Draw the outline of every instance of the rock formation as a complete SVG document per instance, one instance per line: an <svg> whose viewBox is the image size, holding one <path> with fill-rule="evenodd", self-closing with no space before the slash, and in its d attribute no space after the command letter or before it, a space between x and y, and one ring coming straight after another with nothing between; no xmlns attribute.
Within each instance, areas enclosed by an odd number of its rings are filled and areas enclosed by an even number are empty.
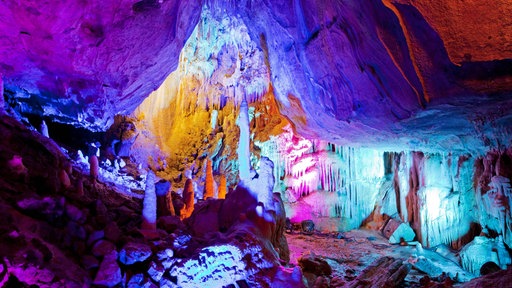
<svg viewBox="0 0 512 288"><path fill-rule="evenodd" d="M215 181L213 177L212 164L211 160L207 160L206 170L205 183L204 187L203 200L205 200L209 198L213 198L215 193L214 188L215 187L214 182Z"/></svg>
<svg viewBox="0 0 512 288"><path fill-rule="evenodd" d="M143 221L142 224L142 229L152 230L156 230L157 206L157 198L155 190L155 176L154 172L150 170L147 174L146 182L146 186L143 203L142 212Z"/></svg>

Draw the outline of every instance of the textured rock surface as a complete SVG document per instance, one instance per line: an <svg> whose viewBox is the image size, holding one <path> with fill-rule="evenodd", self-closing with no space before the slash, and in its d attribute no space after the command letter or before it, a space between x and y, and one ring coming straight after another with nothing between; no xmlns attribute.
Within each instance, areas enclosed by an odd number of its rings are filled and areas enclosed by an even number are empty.
<svg viewBox="0 0 512 288"><path fill-rule="evenodd" d="M196 24L201 9L198 1L136 1L117 0L108 2L98 1L79 2L75 1L49 2L23 2L9 1L0 3L0 30L4 32L0 38L0 73L4 78L6 89L25 97L27 102L38 103L23 108L36 113L55 116L59 120L105 130L105 124L113 121L113 116L120 112L133 110L146 95L157 88L166 76L176 67L180 49Z"/></svg>
<svg viewBox="0 0 512 288"><path fill-rule="evenodd" d="M9 103L23 111L55 116L57 120L104 130L115 114L132 111L177 65L178 55L195 25L200 22L199 37L210 43L221 33L208 25L226 25L228 40L218 40L219 48L190 45L192 57L182 58L194 67L187 73L200 76L191 81L210 81L226 98L239 97L241 93L258 94L271 83L281 111L303 135L322 138L339 144L366 143L394 148L395 146L431 149L476 149L510 142L510 116L507 112L512 106L509 95L512 87L510 64L510 19L506 17L510 9L504 0L484 5L477 1L441 2L394 0L364 2L358 1L290 1L282 3L268 3L262 0L237 2L211 1L204 3L211 18L204 22L198 20L202 4L192 1L142 1L135 3L120 0L108 3L90 2L84 5L68 1L59 4L6 2L0 6L1 28L6 34L0 40L1 71L9 99ZM210 52L225 46L242 52L240 60ZM217 61L228 64L220 74L213 73ZM201 88L200 97L217 94ZM239 43L252 42L250 50ZM221 104L222 96L209 104ZM414 135L406 132L415 129Z"/></svg>

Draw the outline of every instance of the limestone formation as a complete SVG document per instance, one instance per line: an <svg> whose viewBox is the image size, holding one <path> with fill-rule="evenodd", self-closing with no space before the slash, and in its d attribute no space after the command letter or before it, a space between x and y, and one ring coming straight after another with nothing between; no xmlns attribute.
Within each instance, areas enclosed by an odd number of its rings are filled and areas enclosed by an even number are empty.
<svg viewBox="0 0 512 288"><path fill-rule="evenodd" d="M207 161L206 170L205 183L204 187L203 200L205 200L209 198L213 198L215 193L214 190L214 181L212 167L212 162L209 158Z"/></svg>
<svg viewBox="0 0 512 288"><path fill-rule="evenodd" d="M220 179L220 181L218 191L218 199L224 199L226 198L227 190L226 176L223 174L221 174Z"/></svg>
<svg viewBox="0 0 512 288"><path fill-rule="evenodd" d="M96 155L90 155L89 158L90 172L90 176L91 178L94 182L97 181L99 173L99 164L98 159Z"/></svg>
<svg viewBox="0 0 512 288"><path fill-rule="evenodd" d="M190 217L190 216L194 210L194 194L193 183L191 179L187 179L183 190L183 197L184 205L182 209L180 211L180 218L183 219Z"/></svg>
<svg viewBox="0 0 512 288"><path fill-rule="evenodd" d="M156 230L157 206L157 201L155 189L155 176L154 172L150 170L147 174L146 183L146 187L143 202L143 207L142 214L143 220L142 225L142 229L151 230Z"/></svg>

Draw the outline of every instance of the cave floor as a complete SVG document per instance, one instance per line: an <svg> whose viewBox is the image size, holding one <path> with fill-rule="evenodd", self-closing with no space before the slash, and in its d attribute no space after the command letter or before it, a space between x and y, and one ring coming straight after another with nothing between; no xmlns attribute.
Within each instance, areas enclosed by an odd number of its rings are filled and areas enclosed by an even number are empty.
<svg viewBox="0 0 512 288"><path fill-rule="evenodd" d="M359 275L363 269L367 267L374 261L381 257L388 256L406 261L410 259L413 255L417 253L415 246L408 246L392 245L387 242L389 241L376 231L368 230L353 230L351 231L342 233L342 240L336 237L338 233L321 233L317 232L311 235L305 235L297 232L293 233L287 233L286 236L290 250L290 265L298 265L298 259L306 252L310 251L316 255L325 259L332 268L333 272L332 277L337 277L350 281ZM404 282L402 287L418 287L420 280L425 274L413 268L412 268L409 273Z"/></svg>

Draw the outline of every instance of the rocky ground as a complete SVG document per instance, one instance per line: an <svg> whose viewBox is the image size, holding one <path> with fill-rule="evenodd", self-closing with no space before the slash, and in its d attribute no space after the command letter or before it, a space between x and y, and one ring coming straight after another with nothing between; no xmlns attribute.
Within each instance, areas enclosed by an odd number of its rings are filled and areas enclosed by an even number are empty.
<svg viewBox="0 0 512 288"><path fill-rule="evenodd" d="M507 287L512 277L511 269L487 275L463 284L457 284L445 275L432 276L432 271L440 271L466 278L458 265L431 250L411 245L392 245L376 231L358 230L342 233L321 233L311 229L304 233L293 230L286 235L291 251L280 238L285 228L284 214L276 215L263 210L244 195L244 190L236 190L224 200L215 199L199 202L193 217L183 223L178 216L159 216L154 231L141 230L144 191L135 191L131 194L122 193L115 184L92 178L53 141L25 127L14 119L4 116L0 120L0 287L172 287L301 287L338 287L445 287L449 286L482 287L491 283L499 287ZM429 272L429 278L419 270ZM291 264L284 263L289 256Z"/></svg>
<svg viewBox="0 0 512 288"><path fill-rule="evenodd" d="M393 245L377 231L371 230L354 230L344 233L322 233L318 232L308 235L298 232L286 233L287 239L290 249L290 265L295 265L303 267L304 275L309 287L353 287L352 283L363 274L368 275L368 268L382 259L388 257L398 260L411 268L398 287L486 287L493 284L498 284L494 287L510 287L509 280L512 276L512 269L505 270L494 273L463 283L458 283L445 274L434 277L421 270L426 268L419 259L429 259L435 266L443 267L446 273L460 269L457 264L435 252L435 249L428 249L424 248L419 251L416 245ZM332 272L326 273L327 268L322 272L311 273L304 269L304 259L310 259L315 257L317 266L322 266L321 262L325 261L323 268L329 265ZM373 270L373 274L385 273L388 267L382 267ZM318 276L324 276L323 284L319 285ZM380 287L379 285L373 286L369 284L363 287Z"/></svg>

